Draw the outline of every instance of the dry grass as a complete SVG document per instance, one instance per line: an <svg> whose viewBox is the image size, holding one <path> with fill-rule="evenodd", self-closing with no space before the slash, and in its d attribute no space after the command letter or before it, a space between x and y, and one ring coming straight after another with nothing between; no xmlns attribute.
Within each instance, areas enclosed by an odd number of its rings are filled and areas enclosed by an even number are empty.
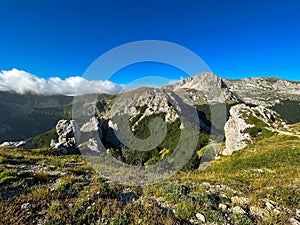
<svg viewBox="0 0 300 225"><path fill-rule="evenodd" d="M231 156L224 157L211 163L205 171L181 172L167 180L163 182L141 188L124 186L109 183L94 172L81 156L57 156L47 149L28 151L4 148L0 148L0 224L36 224L40 222L47 224L96 224L100 223L121 224L188 224L189 219L195 219L195 213L200 211L210 223L224 224L226 220L224 213L217 207L220 202L232 207L239 204L232 202L230 198L234 196L242 196L248 199L248 204L240 204L246 210L251 206L263 207L262 200L266 198L274 201L279 205L292 209L300 208L300 162L300 139L292 136L274 135L270 137L260 138L255 145L253 144ZM233 221L238 224L284 224L288 217L283 211L279 214L271 213L265 216L263 220L249 216L249 214L242 215L226 211ZM229 188L221 192L209 193L203 182L207 182L211 185L224 185ZM135 195L135 200L124 201L124 189ZM292 127L300 131L300 123Z"/></svg>
<svg viewBox="0 0 300 225"><path fill-rule="evenodd" d="M274 136L260 140L255 145L251 145L240 151L235 153L231 156L223 157L216 161L212 162L208 169L202 172L198 171L181 175L181 179L184 181L210 182L216 184L222 183L235 189L255 202L259 198L267 197L289 208L295 209L300 207L300 164L299 160L300 156L300 139L295 137L279 135ZM298 123L296 127L300 127Z"/></svg>

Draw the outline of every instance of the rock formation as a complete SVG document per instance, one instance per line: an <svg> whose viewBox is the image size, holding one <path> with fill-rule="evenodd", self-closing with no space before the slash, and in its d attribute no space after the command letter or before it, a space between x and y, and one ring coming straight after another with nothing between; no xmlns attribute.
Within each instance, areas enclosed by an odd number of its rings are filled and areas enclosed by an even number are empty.
<svg viewBox="0 0 300 225"><path fill-rule="evenodd" d="M104 147L100 139L103 138L103 126L102 122L99 118L94 116L95 117L91 117L89 121L85 123L79 128L75 120L59 120L56 126L56 131L58 135L58 140L52 140L50 146L56 149L60 149L62 154L79 154L79 149L92 151L95 152L100 152Z"/></svg>
<svg viewBox="0 0 300 225"><path fill-rule="evenodd" d="M247 106L244 104L239 104L234 106L230 110L230 116L224 127L226 140L225 145L226 146L222 154L225 155L231 155L235 151L237 151L245 147L254 140L253 138L261 133L263 128L267 128L271 130L278 130L276 129L285 130L289 130L289 128L285 121L274 111L269 109L262 106L253 107Z"/></svg>
<svg viewBox="0 0 300 225"><path fill-rule="evenodd" d="M56 149L60 149L62 154L79 154L79 151L76 143L75 136L76 129L78 129L74 120L59 120L56 126L56 131L59 137L58 138L58 142L55 141L55 140L51 142L51 147L55 148Z"/></svg>
<svg viewBox="0 0 300 225"><path fill-rule="evenodd" d="M166 92L161 89L155 88L141 88L139 89L122 94L115 99L114 103L111 108L106 114L105 116L107 119L119 114L128 114L130 120L132 119L140 114L142 114L138 120L133 124L133 128L137 123L145 117L150 115L162 113L167 113L165 118L166 122L174 122L178 117L176 110L177 105L175 99Z"/></svg>

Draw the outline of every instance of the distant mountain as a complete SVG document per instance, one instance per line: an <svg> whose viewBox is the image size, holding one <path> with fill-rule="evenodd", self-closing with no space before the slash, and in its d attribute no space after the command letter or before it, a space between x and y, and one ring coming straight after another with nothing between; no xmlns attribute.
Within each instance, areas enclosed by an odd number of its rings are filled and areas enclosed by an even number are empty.
<svg viewBox="0 0 300 225"><path fill-rule="evenodd" d="M254 78L247 78L239 80L230 80L221 78L211 73L203 73L183 80L173 85L164 87L164 89L172 90L183 98L187 102L194 105L209 103L223 102L232 104L239 103L245 103L249 105L257 106L260 105L265 106L274 110L290 123L295 123L300 121L300 82L290 81L277 78L264 78L260 77Z"/></svg>
<svg viewBox="0 0 300 225"><path fill-rule="evenodd" d="M62 118L71 118L71 112L73 97L67 96L45 96L30 94L24 94L24 95L8 92L0 92L0 138L0 142L7 141L23 140L24 139L44 132L54 127L58 120Z"/></svg>
<svg viewBox="0 0 300 225"><path fill-rule="evenodd" d="M275 78L264 78L259 77L255 78L247 78L240 80L233 80L223 79L224 83L229 87L230 91L234 93L238 98L246 103L255 105L272 106L279 104L283 101L287 100L296 101L300 101L300 82L291 81Z"/></svg>

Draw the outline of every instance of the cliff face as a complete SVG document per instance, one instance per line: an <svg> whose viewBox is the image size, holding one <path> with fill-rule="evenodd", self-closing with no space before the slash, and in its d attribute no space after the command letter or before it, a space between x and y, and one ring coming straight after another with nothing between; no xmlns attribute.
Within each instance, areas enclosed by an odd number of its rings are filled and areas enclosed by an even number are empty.
<svg viewBox="0 0 300 225"><path fill-rule="evenodd" d="M260 77L252 78L247 78L239 80L230 80L221 78L212 73L207 72L182 80L173 85L166 86L165 88L173 91L181 95L186 97L186 99L190 98L194 102L207 102L212 103L229 101L240 102L244 102L248 104L268 106L272 106L281 102L281 101L288 100L300 101L300 82L291 81L275 78L264 78Z"/></svg>

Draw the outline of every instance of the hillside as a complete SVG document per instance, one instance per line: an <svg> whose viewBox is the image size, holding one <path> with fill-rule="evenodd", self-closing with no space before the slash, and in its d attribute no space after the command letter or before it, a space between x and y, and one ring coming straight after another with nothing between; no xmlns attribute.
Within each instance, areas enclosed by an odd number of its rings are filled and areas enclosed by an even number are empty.
<svg viewBox="0 0 300 225"><path fill-rule="evenodd" d="M300 139L295 136L275 134L270 137L261 138L241 151L237 152L230 156L224 157L211 163L206 170L198 170L191 172L180 172L167 180L156 184L141 187L117 185L102 178L86 163L82 156L76 155L60 156L53 150L34 150L30 151L0 148L0 191L1 195L0 208L0 224L134 224L202 224L201 220L206 220L205 224L224 224L227 220L228 224L292 224L296 224L296 209L299 209L300 195L300 165L299 161L300 153ZM292 126L296 132L300 132L300 123Z"/></svg>
<svg viewBox="0 0 300 225"><path fill-rule="evenodd" d="M1 123L0 132L0 142L7 141L13 141L25 139L29 137L37 135L53 128L59 119L64 118L71 118L71 112L73 97L65 96L45 96L30 94L24 94L24 95L8 92L0 92L0 125Z"/></svg>

